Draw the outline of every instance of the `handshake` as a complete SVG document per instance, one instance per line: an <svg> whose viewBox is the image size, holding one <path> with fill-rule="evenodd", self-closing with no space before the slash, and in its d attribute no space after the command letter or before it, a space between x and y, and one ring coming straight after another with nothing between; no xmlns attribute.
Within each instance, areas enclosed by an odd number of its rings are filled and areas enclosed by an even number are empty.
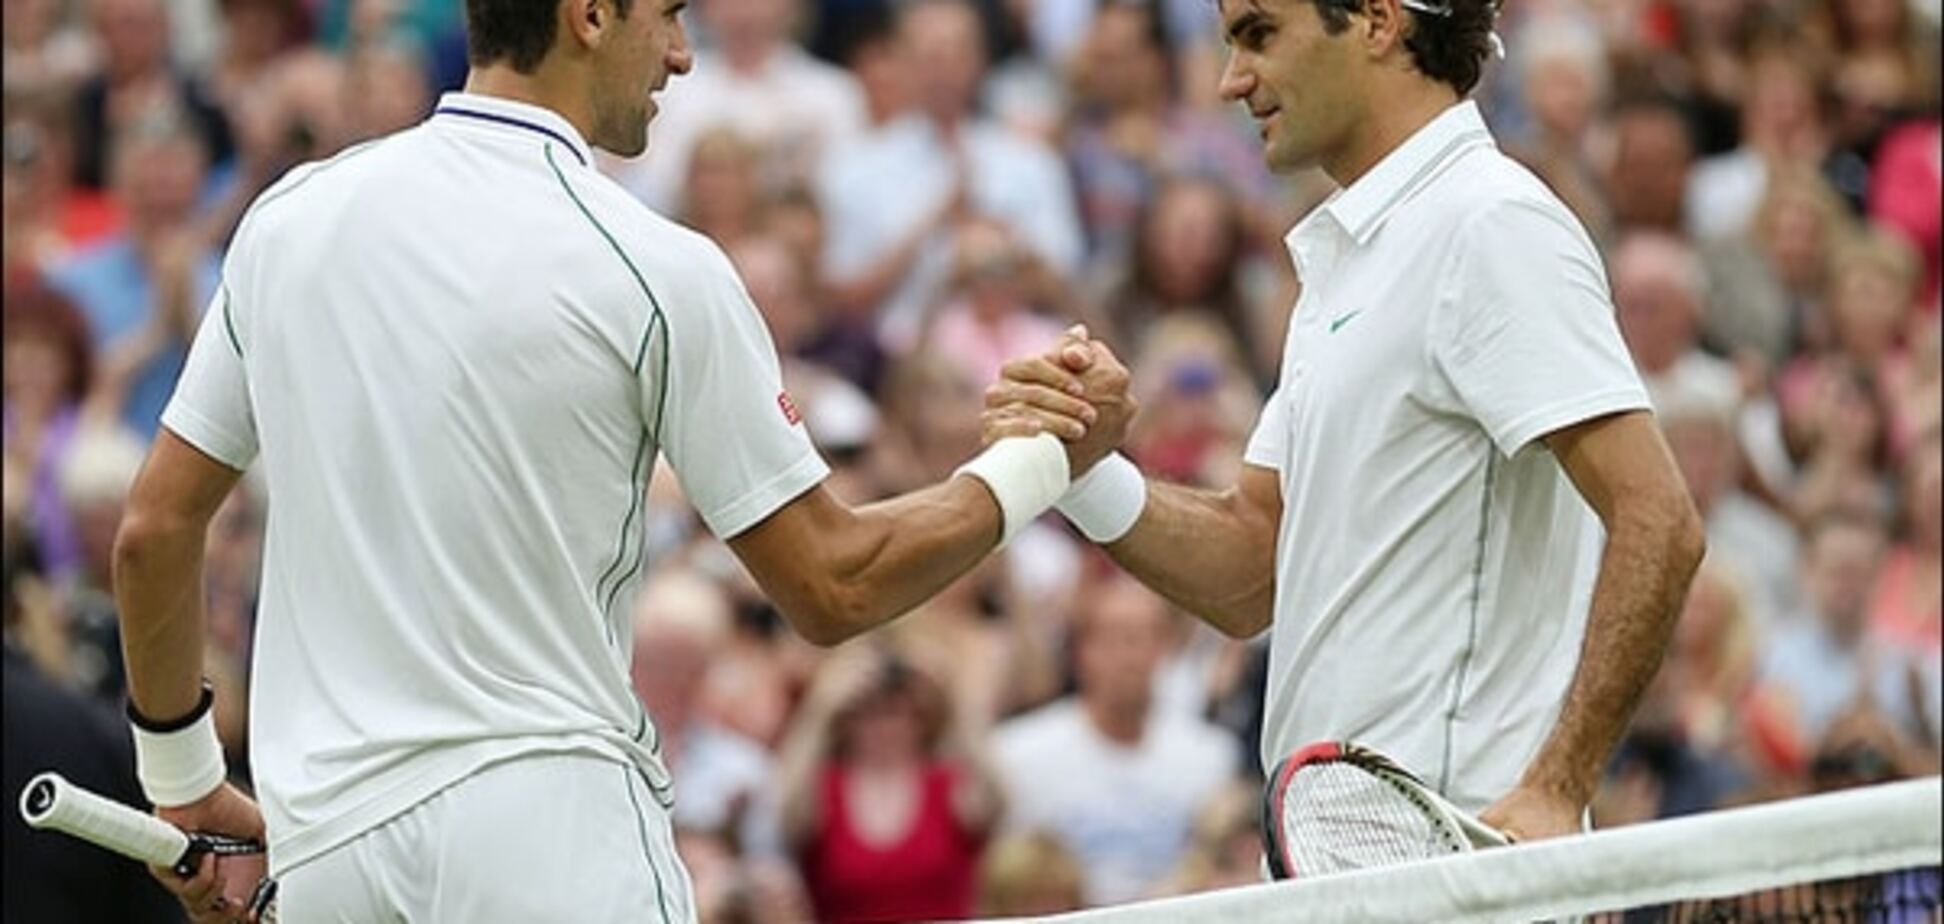
<svg viewBox="0 0 1944 924"><path fill-rule="evenodd" d="M1122 443L1139 405L1131 394L1129 370L1103 343L1090 338L1085 325L1075 325L1046 353L1012 360L1004 366L1000 380L986 389L982 423L982 444L989 445L1008 437L1030 437L1049 433L1064 442L1071 479L1078 480Z"/></svg>
<svg viewBox="0 0 1944 924"><path fill-rule="evenodd" d="M983 453L958 471L983 481L1001 508L1001 545L1047 509L1054 506L1088 538L1100 544L1116 542L1132 529L1144 507L1147 487L1137 467L1113 451L1125 437L1138 406L1131 394L1129 372L1105 345L1090 339L1085 326L1075 325L1045 354L1013 360L1004 366L1000 380L987 389L982 420Z"/></svg>

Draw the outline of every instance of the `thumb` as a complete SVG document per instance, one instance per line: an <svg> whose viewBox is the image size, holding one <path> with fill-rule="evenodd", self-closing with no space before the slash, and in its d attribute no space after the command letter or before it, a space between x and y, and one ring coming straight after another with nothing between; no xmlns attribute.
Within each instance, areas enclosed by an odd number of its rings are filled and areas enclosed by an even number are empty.
<svg viewBox="0 0 1944 924"><path fill-rule="evenodd" d="M1089 348L1089 333L1085 324L1075 324L1064 333L1059 348L1059 359L1068 370L1081 373L1093 365L1094 357L1093 351Z"/></svg>

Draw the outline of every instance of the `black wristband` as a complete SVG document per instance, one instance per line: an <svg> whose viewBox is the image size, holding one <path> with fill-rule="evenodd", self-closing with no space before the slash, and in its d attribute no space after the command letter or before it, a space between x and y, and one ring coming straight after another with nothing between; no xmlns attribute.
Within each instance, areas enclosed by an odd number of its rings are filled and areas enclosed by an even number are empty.
<svg viewBox="0 0 1944 924"><path fill-rule="evenodd" d="M213 685L207 680L203 680L200 697L196 706L186 715L174 719L159 721L145 717L135 707L132 698L127 703L126 714L131 723L142 730L154 734L164 734L180 731L193 725L212 709L214 700Z"/></svg>

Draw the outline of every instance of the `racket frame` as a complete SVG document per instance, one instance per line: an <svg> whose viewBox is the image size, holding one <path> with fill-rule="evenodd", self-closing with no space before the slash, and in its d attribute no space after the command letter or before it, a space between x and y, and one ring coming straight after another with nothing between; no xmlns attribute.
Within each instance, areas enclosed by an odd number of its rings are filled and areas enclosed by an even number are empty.
<svg viewBox="0 0 1944 924"><path fill-rule="evenodd" d="M1395 790L1443 831L1452 834L1456 852L1510 844L1511 838L1449 802L1414 774L1376 749L1346 741L1319 741L1300 747L1278 762L1271 772L1262 806L1263 847L1270 875L1277 880L1298 878L1282 824L1283 808L1290 787L1301 769L1339 762L1358 768Z"/></svg>

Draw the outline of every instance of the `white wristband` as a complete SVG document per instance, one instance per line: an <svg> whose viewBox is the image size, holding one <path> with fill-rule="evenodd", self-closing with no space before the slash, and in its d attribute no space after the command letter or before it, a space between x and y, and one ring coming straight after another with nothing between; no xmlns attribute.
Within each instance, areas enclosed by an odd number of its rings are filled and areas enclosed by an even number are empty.
<svg viewBox="0 0 1944 924"><path fill-rule="evenodd" d="M1113 453L1101 459L1082 477L1074 482L1057 504L1059 511L1093 542L1104 545L1117 541L1131 531L1144 510L1147 498L1147 483L1139 468L1121 454Z"/></svg>
<svg viewBox="0 0 1944 924"><path fill-rule="evenodd" d="M1032 437L1011 437L999 440L955 471L954 475L970 475L982 481L995 498L1002 513L1001 548L1029 523L1050 508L1068 488L1070 476L1069 462L1064 447L1054 435L1042 433Z"/></svg>
<svg viewBox="0 0 1944 924"><path fill-rule="evenodd" d="M191 804L214 792L226 779L225 761L214 723L213 709L208 709L191 725L176 731L157 733L133 725L138 779L147 798L157 807L173 807Z"/></svg>

